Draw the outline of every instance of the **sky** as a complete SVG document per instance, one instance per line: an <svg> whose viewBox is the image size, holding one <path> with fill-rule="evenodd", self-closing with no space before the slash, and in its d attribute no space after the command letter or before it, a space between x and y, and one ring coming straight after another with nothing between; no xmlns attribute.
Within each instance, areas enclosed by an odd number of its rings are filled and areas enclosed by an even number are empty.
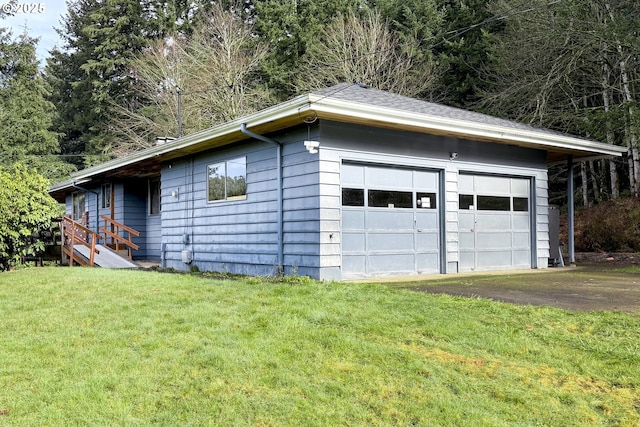
<svg viewBox="0 0 640 427"><path fill-rule="evenodd" d="M37 51L37 56L43 66L50 50L55 46L60 46L61 42L53 27L61 28L60 20L66 12L66 0L19 0L18 2L21 8L29 10L33 9L35 13L15 13L14 16L8 17L0 18L0 27L10 28L14 36L22 34L25 28L29 36L40 38ZM7 7L8 0L0 0L0 7Z"/></svg>

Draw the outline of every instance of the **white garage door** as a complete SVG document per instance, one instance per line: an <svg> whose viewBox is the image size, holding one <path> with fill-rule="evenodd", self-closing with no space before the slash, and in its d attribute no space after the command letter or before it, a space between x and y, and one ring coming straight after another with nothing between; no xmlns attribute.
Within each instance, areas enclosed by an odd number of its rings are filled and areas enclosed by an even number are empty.
<svg viewBox="0 0 640 427"><path fill-rule="evenodd" d="M460 272L505 269L532 268L531 252L530 179L473 175L461 175L459 177L459 218Z"/></svg>
<svg viewBox="0 0 640 427"><path fill-rule="evenodd" d="M388 275L440 273L440 225L439 172L353 164L343 164L341 171L342 199L342 278L349 278Z"/></svg>

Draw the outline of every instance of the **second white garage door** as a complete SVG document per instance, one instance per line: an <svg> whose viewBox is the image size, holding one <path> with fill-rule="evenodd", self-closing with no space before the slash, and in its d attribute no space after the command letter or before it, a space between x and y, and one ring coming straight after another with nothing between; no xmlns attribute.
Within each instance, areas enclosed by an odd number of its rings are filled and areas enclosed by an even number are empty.
<svg viewBox="0 0 640 427"><path fill-rule="evenodd" d="M531 233L530 180L522 178L460 174L459 179L459 235L460 263L459 268L460 272L505 269L532 268L531 250L532 242Z"/></svg>

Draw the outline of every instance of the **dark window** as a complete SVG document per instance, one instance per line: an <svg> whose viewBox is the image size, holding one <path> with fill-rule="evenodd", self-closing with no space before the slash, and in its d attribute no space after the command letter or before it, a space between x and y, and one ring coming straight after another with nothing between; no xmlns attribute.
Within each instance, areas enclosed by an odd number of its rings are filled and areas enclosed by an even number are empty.
<svg viewBox="0 0 640 427"><path fill-rule="evenodd" d="M411 192L390 191L384 190L368 190L368 206L371 207L400 208L413 208L413 193Z"/></svg>
<svg viewBox="0 0 640 427"><path fill-rule="evenodd" d="M417 208L428 209L437 209L436 202L436 193L417 193Z"/></svg>
<svg viewBox="0 0 640 427"><path fill-rule="evenodd" d="M360 189L342 188L342 206L364 206L364 189Z"/></svg>
<svg viewBox="0 0 640 427"><path fill-rule="evenodd" d="M529 199L527 198L514 197L513 200L513 210L517 212L527 212L529 209Z"/></svg>
<svg viewBox="0 0 640 427"><path fill-rule="evenodd" d="M506 211L511 211L511 201L510 197L492 196L483 196L477 195L477 209L480 210Z"/></svg>
<svg viewBox="0 0 640 427"><path fill-rule="evenodd" d="M103 209L112 207L111 206L111 183L104 183L106 184L102 184L101 197L101 206Z"/></svg>
<svg viewBox="0 0 640 427"><path fill-rule="evenodd" d="M246 179L246 156L210 165L207 167L208 181L208 201L235 200L246 199L246 192L247 188Z"/></svg>
<svg viewBox="0 0 640 427"><path fill-rule="evenodd" d="M149 180L149 214L152 215L159 214L161 209L161 202L160 183L160 179Z"/></svg>
<svg viewBox="0 0 640 427"><path fill-rule="evenodd" d="M460 194L459 197L459 209L464 210L469 210L473 209L474 203L474 195Z"/></svg>

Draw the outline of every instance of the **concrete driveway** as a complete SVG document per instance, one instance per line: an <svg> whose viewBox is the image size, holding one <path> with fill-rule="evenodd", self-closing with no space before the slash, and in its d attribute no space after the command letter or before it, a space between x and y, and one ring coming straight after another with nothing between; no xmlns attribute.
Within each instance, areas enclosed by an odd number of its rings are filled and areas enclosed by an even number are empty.
<svg viewBox="0 0 640 427"><path fill-rule="evenodd" d="M397 286L421 292L438 293L468 297L483 298L512 303L542 306L552 306L568 310L585 311L603 311L640 312L640 273L620 272L620 265L593 264L574 267L557 268L542 270L532 270L497 274L481 273L447 276L432 276L420 279L414 282L395 283Z"/></svg>

